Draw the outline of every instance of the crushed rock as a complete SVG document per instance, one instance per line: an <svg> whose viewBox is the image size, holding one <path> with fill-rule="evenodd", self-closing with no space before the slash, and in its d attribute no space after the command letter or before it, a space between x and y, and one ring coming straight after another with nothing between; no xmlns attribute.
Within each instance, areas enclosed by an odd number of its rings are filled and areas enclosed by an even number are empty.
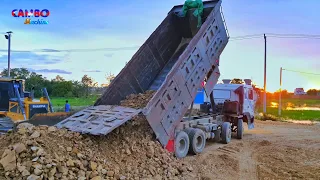
<svg viewBox="0 0 320 180"><path fill-rule="evenodd" d="M127 97L126 99L120 102L120 105L123 106L133 108L138 108L136 109L143 108L148 104L148 103L151 98L152 98L156 91L149 90L144 93L136 94L132 94L128 96Z"/></svg>
<svg viewBox="0 0 320 180"><path fill-rule="evenodd" d="M0 170L0 178L10 179L14 177L18 179L40 179L44 177L51 179L156 179L161 176L164 179L179 179L191 173L192 169L187 169L190 171L181 171L183 164L176 159L173 154L164 149L156 139L152 130L144 116L138 115L106 136L101 136L85 135L63 129L57 129L52 127L42 126L23 126L16 132L0 136L0 144L4 148L0 148L0 155L2 154ZM144 108L155 92L149 91L144 94L131 95L125 100L120 105L135 108Z"/></svg>

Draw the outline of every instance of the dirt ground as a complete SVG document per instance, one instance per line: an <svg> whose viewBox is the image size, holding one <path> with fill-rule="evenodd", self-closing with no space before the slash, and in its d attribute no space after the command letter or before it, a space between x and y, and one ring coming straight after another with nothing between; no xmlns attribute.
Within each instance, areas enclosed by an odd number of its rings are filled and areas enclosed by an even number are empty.
<svg viewBox="0 0 320 180"><path fill-rule="evenodd" d="M117 180L122 179L148 179L201 180L220 179L224 180L287 179L320 179L320 125L311 125L269 121L256 121L254 129L250 130L245 129L244 138L240 140L233 138L229 144L215 143L208 141L204 152L198 155L189 155L182 159L177 159L171 154L164 150L154 138L147 122L143 117L139 117L105 137L89 136L50 127L22 128L16 133L0 136L0 153L2 157L0 161L0 179L79 179L92 179L96 180L107 179Z"/></svg>
<svg viewBox="0 0 320 180"><path fill-rule="evenodd" d="M306 125L282 122L268 121L256 121L254 129L250 130L245 129L245 133L242 140L232 139L231 143L226 145L217 143L207 144L205 152L199 155L195 156L190 155L183 160L187 164L193 164L194 171L200 179L221 179L234 180L239 179L243 180L268 179L320 179L320 125Z"/></svg>

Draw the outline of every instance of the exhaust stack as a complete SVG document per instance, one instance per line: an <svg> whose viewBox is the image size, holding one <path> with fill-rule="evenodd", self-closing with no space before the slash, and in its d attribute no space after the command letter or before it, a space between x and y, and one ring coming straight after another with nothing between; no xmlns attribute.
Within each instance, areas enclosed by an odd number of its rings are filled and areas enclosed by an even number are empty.
<svg viewBox="0 0 320 180"><path fill-rule="evenodd" d="M229 79L223 79L222 82L223 80L223 84L230 84L231 80Z"/></svg>
<svg viewBox="0 0 320 180"><path fill-rule="evenodd" d="M250 79L244 79L246 85L252 85L252 80Z"/></svg>

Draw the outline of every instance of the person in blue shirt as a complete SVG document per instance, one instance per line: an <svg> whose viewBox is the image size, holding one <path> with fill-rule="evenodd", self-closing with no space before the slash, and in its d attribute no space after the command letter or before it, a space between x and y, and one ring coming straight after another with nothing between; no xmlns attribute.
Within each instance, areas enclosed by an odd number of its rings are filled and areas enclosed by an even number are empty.
<svg viewBox="0 0 320 180"><path fill-rule="evenodd" d="M65 108L65 112L70 112L70 103L69 105L68 100L66 100Z"/></svg>

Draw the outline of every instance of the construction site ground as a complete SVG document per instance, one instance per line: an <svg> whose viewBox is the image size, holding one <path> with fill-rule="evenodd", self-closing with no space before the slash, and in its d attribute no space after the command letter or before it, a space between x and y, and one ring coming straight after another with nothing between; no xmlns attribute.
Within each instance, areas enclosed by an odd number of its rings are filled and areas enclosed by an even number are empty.
<svg viewBox="0 0 320 180"><path fill-rule="evenodd" d="M215 143L207 146L203 154L196 156L190 156L184 159L185 162L192 164L195 170L202 179L226 179L231 180L244 179L248 180L263 179L320 179L320 125L306 125L283 122L271 121L257 121L254 130L246 130L242 140L232 139L231 143L226 145Z"/></svg>
<svg viewBox="0 0 320 180"><path fill-rule="evenodd" d="M96 180L103 179L226 179L230 180L235 179L320 179L320 125L304 125L284 122L268 121L257 121L253 130L246 130L242 140L232 139L231 143L227 144L208 142L204 152L198 155L189 155L185 158L180 160L175 159L172 155L161 148L160 144L156 142L144 118L140 117L125 125L106 137L98 137L88 136L49 127L22 128L16 133L0 136L0 152L2 156L1 162L0 179L92 179Z"/></svg>

